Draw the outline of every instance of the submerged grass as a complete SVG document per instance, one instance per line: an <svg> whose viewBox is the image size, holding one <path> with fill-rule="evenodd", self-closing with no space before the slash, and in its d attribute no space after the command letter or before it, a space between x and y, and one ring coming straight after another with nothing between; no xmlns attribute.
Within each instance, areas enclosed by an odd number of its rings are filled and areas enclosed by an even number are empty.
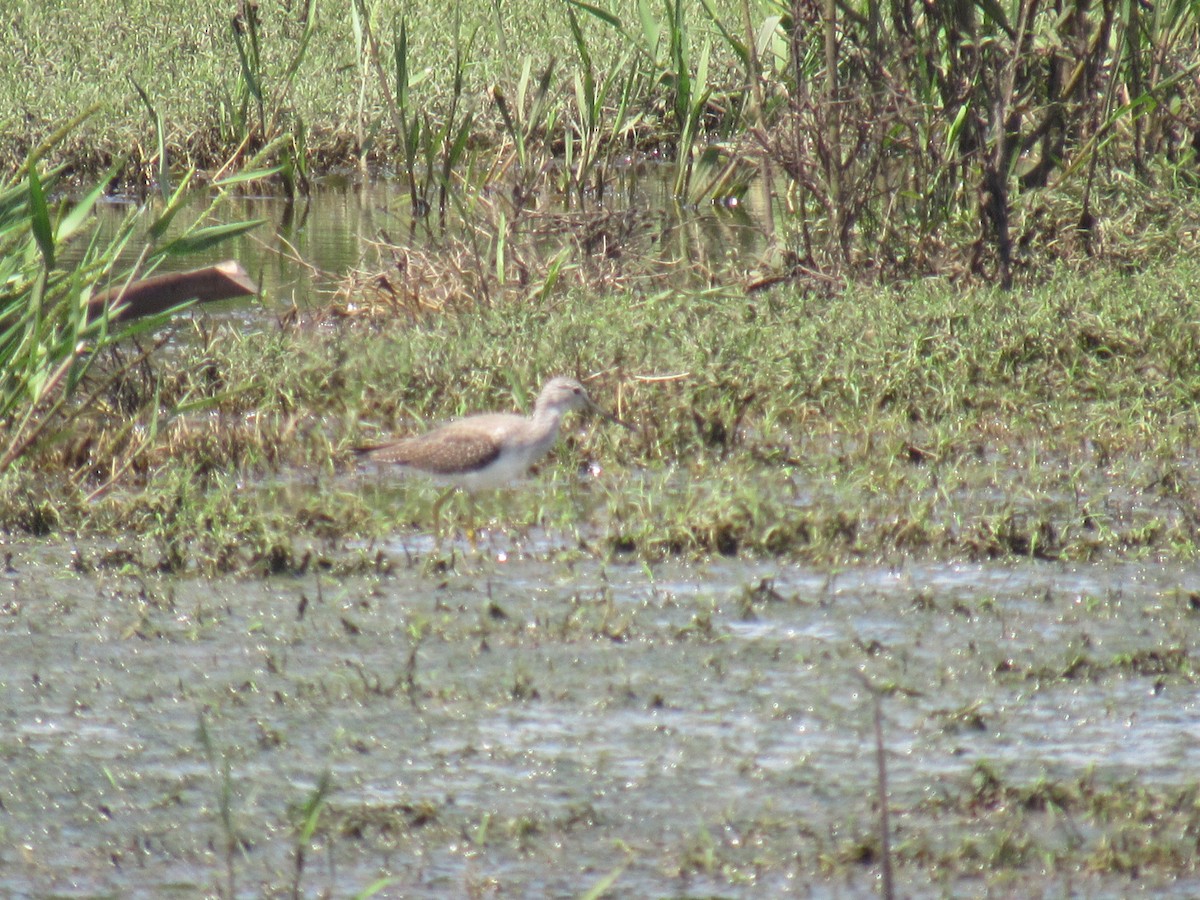
<svg viewBox="0 0 1200 900"><path fill-rule="evenodd" d="M351 445L483 408L528 408L537 385L551 373L594 375L593 394L640 429L635 434L575 424L533 485L515 493L449 505L449 529L492 522L519 535L541 527L570 535L594 551L643 556L730 554L801 556L832 561L903 556L1087 558L1103 555L1192 555L1200 526L1200 473L1196 467L1200 268L1182 261L1138 275L1061 276L1046 287L1011 293L928 282L900 292L851 288L835 296L781 289L748 297L717 291L652 295L570 293L555 305L497 304L469 315L420 317L401 329L389 318L361 317L251 331L217 323L146 371L127 420L85 415L73 436L0 475L0 520L9 530L138 533L140 562L167 571L299 568L315 556L334 557L347 539L429 528L434 489L352 477ZM601 464L601 475L579 483L571 473L587 460ZM156 440L139 440L141 427L157 420Z"/></svg>
<svg viewBox="0 0 1200 900"><path fill-rule="evenodd" d="M630 895L782 893L799 880L868 894L878 888L883 842L869 754L873 716L863 677L884 694L894 874L907 892L1036 894L1050 883L1118 894L1131 883L1177 885L1196 877L1194 846L1200 808L1185 750L1169 739L1195 686L1195 605L1165 592L1195 566L936 566L821 573L795 566L669 565L645 568L594 560L559 566L474 562L463 570L342 579L311 571L306 578L190 580L114 571L83 579L68 570L66 553L19 541L9 579L23 582L38 568L60 582L53 589L24 591L5 604L11 667L34 664L36 695L14 693L17 736L46 715L47 693L87 697L83 728L135 723L139 740L120 750L75 739L32 752L13 738L8 753L19 772L6 796L14 833L47 831L35 853L10 852L12 877L46 885L62 868L111 885L127 879L235 894L238 885L261 884L278 895L366 884L391 875L408 896L443 896L476 878L518 893L580 895L605 873L623 871L614 888ZM86 802L51 816L36 800L81 795ZM171 830L172 840L145 854L134 839ZM630 772L671 761L630 788ZM116 859L93 875L100 851ZM88 775L61 785L63 770Z"/></svg>

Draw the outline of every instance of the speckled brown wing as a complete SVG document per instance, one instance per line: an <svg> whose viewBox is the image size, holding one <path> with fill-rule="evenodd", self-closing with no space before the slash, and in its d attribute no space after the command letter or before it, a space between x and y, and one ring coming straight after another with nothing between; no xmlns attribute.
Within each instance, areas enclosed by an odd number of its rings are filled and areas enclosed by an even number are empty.
<svg viewBox="0 0 1200 900"><path fill-rule="evenodd" d="M435 433L357 449L367 461L380 465L397 465L435 475L455 475L483 470L500 455L501 447L486 435L473 433L456 433L450 429Z"/></svg>

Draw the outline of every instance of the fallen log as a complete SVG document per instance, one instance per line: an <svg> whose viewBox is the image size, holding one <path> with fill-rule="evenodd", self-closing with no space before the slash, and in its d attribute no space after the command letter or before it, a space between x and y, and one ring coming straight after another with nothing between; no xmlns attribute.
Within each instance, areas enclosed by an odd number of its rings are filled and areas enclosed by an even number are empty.
<svg viewBox="0 0 1200 900"><path fill-rule="evenodd" d="M88 319L92 321L108 309L111 321L121 321L154 314L192 300L202 303L258 294L258 288L241 264L234 260L227 260L214 265L185 272L172 272L140 279L122 287L101 292L90 299L88 305Z"/></svg>

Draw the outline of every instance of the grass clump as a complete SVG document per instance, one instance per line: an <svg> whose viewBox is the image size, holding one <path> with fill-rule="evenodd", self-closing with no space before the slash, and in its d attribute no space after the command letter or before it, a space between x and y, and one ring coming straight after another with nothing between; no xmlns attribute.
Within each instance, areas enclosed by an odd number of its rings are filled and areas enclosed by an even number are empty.
<svg viewBox="0 0 1200 900"><path fill-rule="evenodd" d="M1195 218L1177 215L1177 200L1197 181L1195 127L1200 101L1194 87L1200 17L1186 3L1125 15L1113 5L1059 10L1027 0L1006 6L894 4L884 16L872 2L793 7L774 0L639 0L632 11L623 3L411 4L401 12L363 0L332 7L271 1L241 4L235 14L192 0L166 10L153 3L92 3L84 20L57 4L27 4L15 14L0 50L17 61L0 76L0 96L16 114L0 125L0 159L16 165L36 138L96 102L105 111L61 148L59 158L76 170L102 170L132 146L126 177L139 183L166 182L181 165L224 171L229 161L269 155L287 192L305 191L312 173L339 166L375 167L405 180L415 228L444 229L452 219L483 232L468 243L488 269L472 273L473 290L485 290L487 272L541 286L555 281L557 252L530 259L530 219L547 212L611 211L624 165L649 149L670 167L671 196L680 203L740 203L755 190L772 216L768 279L876 278L949 273L1006 287L1050 274L1054 261L1105 258L1136 267L1196 243ZM136 95L150 115L156 137L125 113Z"/></svg>
<svg viewBox="0 0 1200 900"><path fill-rule="evenodd" d="M834 560L934 557L1089 559L1100 555L1193 555L1197 536L1197 475L1179 453L1196 444L1197 418L1195 267L1183 262L1138 276L1061 277L1047 288L1007 295L930 283L902 293L851 289L838 297L781 290L747 299L714 292L661 296L569 294L556 308L505 304L470 315L423 318L400 330L369 317L240 333L223 324L148 370L130 421L162 423L151 440L132 438L138 426L80 412L74 443L50 445L5 477L3 520L21 531L134 527L152 536L167 567L295 566L313 546L335 550L343 540L426 526L433 489L376 486L350 476L353 444L482 409L528 409L538 385L551 374L593 374L593 395L640 428L633 434L575 423L532 485L505 498L451 506L448 527L477 527L480 514L520 533L547 523L599 549L654 558L676 554L779 555ZM580 485L571 472L586 462L599 462L600 476ZM115 453L125 461L116 471L104 460ZM171 548L200 547L186 560Z"/></svg>
<svg viewBox="0 0 1200 900"><path fill-rule="evenodd" d="M191 180L186 177L174 194L165 197L145 232L143 249L132 264L122 257L141 225L132 211L107 239L102 238L92 213L107 184L103 179L76 201L53 199L61 189L62 169L43 170L41 159L77 125L77 120L30 154L16 175L0 186L0 471L17 461L39 440L69 441L75 422L103 398L121 403L122 386L134 383L133 371L146 363L150 351L127 353L129 343L163 325L176 310L169 310L129 324L113 312L122 287L149 273L169 257L184 255L254 228L255 222L205 226L203 216L181 229L168 230L181 209ZM87 401L70 403L74 394L90 392Z"/></svg>

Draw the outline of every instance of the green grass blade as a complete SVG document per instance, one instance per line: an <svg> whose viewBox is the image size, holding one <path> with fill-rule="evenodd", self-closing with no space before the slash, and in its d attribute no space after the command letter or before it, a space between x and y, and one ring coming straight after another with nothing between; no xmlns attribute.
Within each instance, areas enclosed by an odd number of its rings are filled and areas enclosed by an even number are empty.
<svg viewBox="0 0 1200 900"><path fill-rule="evenodd" d="M233 223L204 227L180 236L163 247L162 252L169 255L184 255L204 251L222 242L245 233L267 222L264 218L250 221Z"/></svg>
<svg viewBox="0 0 1200 900"><path fill-rule="evenodd" d="M622 22L617 16L593 4L582 2L582 0L564 0L568 4L584 11L590 15L604 22L619 31L623 33Z"/></svg>
<svg viewBox="0 0 1200 900"><path fill-rule="evenodd" d="M395 74L395 86L397 106L403 115L408 110L409 80L408 39L406 18L401 17L399 29L394 40Z"/></svg>
<svg viewBox="0 0 1200 900"><path fill-rule="evenodd" d="M93 115L103 106L103 102L97 101L80 113L64 123L46 138L31 151L18 171L24 173L30 169L52 148L63 140L68 134Z"/></svg>
<svg viewBox="0 0 1200 900"><path fill-rule="evenodd" d="M749 70L751 63L750 53L747 45L725 26L714 7L711 0L702 0L702 6L709 18L717 28L728 45L744 68Z"/></svg>
<svg viewBox="0 0 1200 900"><path fill-rule="evenodd" d="M188 198L187 190L195 173L193 169L186 173L178 187L167 200L166 206L163 211L151 224L148 230L151 239L157 241L163 237L174 218L187 202Z"/></svg>
<svg viewBox="0 0 1200 900"><path fill-rule="evenodd" d="M257 63L252 45L248 47L245 38L241 29L235 20L233 27L234 39L238 55L244 84L249 93L257 103L261 104L263 99Z"/></svg>
<svg viewBox="0 0 1200 900"><path fill-rule="evenodd" d="M379 879L357 894L355 894L353 900L367 900L382 890L397 882L395 877L388 876Z"/></svg>
<svg viewBox="0 0 1200 900"><path fill-rule="evenodd" d="M54 266L55 256L55 248L53 232L41 180L38 176L35 168L30 167L28 175L30 210L30 225L45 262L45 266L48 270Z"/></svg>
<svg viewBox="0 0 1200 900"><path fill-rule="evenodd" d="M110 180L118 174L122 164L118 164L83 197L74 206L60 221L56 230L56 240L61 244L71 239L91 217L94 207L103 195Z"/></svg>
<svg viewBox="0 0 1200 900"><path fill-rule="evenodd" d="M146 92L134 78L130 77L131 82L147 110L154 125L157 145L159 189L165 199L172 193L165 137L165 130L161 113L155 108Z"/></svg>
<svg viewBox="0 0 1200 900"><path fill-rule="evenodd" d="M279 173L283 169L283 164L270 167L241 171L213 182L216 187L223 188L268 179Z"/></svg>
<svg viewBox="0 0 1200 900"><path fill-rule="evenodd" d="M638 0L638 11L644 43L644 48L654 64L658 66L658 49L663 27L662 23L656 22L653 17L650 10L648 0Z"/></svg>
<svg viewBox="0 0 1200 900"><path fill-rule="evenodd" d="M306 56L315 28L318 16L318 5L317 0L307 0L304 18L305 26L299 44L286 69L282 79L285 84L291 84L299 70Z"/></svg>
<svg viewBox="0 0 1200 900"><path fill-rule="evenodd" d="M581 896L579 900L599 900L609 891L626 869L628 866L628 862L624 862L613 869Z"/></svg>

